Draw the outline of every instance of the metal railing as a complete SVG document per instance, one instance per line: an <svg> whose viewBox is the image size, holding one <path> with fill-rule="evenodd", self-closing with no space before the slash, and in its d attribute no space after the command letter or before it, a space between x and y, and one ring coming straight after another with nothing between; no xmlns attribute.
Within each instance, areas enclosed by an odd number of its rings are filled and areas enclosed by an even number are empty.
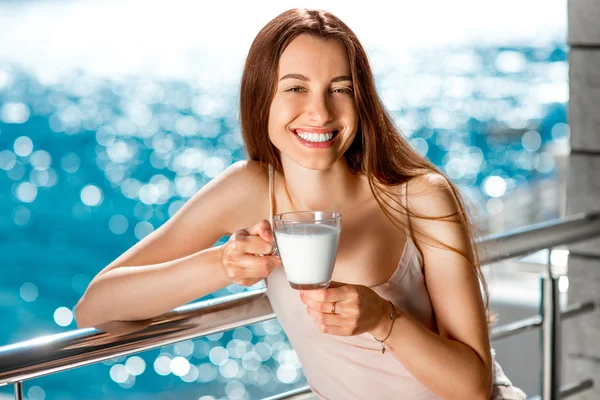
<svg viewBox="0 0 600 400"><path fill-rule="evenodd" d="M212 334L276 318L266 295L266 289L202 301L183 306L152 319L132 322L112 322L93 328L80 329L41 337L0 347L0 386L14 383L15 399L22 399L22 381L70 369L175 343L180 341L199 338ZM526 228L484 238L480 243L496 249L496 254L481 256L482 265L529 254L542 249L548 249L548 274L542 278L542 298L540 315L535 316L494 328L491 335L491 340L498 340L537 328L542 328L542 400L554 400L578 393L593 386L593 381L589 379L560 387L560 320L595 310L596 305L593 301L570 305L563 311L559 311L558 294L558 280L550 270L551 249L556 246L570 244L600 236L600 212L576 215L563 219L530 226ZM299 389L274 396L269 399L297 398L311 391L307 386Z"/></svg>

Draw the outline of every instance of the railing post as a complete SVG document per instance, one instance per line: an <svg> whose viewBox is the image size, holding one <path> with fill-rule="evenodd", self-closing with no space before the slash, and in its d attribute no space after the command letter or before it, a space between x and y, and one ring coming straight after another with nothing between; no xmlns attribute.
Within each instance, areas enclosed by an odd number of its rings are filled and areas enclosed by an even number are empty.
<svg viewBox="0 0 600 400"><path fill-rule="evenodd" d="M560 394L561 347L561 322L558 279L553 276L551 260L552 249L548 248L548 262L547 275L541 277L542 295L541 309L542 321L542 355L543 359L542 368L542 400L560 400Z"/></svg>
<svg viewBox="0 0 600 400"><path fill-rule="evenodd" d="M23 392L22 381L19 381L14 384L15 398L17 400L23 400Z"/></svg>

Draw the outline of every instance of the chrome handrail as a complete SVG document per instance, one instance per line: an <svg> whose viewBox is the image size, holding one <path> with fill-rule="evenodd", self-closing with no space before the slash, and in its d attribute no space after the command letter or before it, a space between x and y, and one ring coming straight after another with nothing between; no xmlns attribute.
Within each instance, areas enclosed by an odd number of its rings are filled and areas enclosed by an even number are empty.
<svg viewBox="0 0 600 400"><path fill-rule="evenodd" d="M155 348L187 339L193 339L242 326L275 318L273 311L267 298L265 289L235 295L202 301L183 306L155 318L144 321L107 323L95 328L80 329L37 338L0 347L0 386L12 383L18 384L24 380L62 371L108 359ZM578 242L600 236L600 212L576 214L567 218L533 225L501 234L488 236L477 242L488 248L496 248L496 254L483 255L480 260L483 265L520 256L551 247ZM591 310L588 303L586 310Z"/></svg>
<svg viewBox="0 0 600 400"><path fill-rule="evenodd" d="M496 249L495 254L485 254L479 257L482 264L488 264L532 253L544 249L580 242L600 236L600 212L576 214L562 219L533 224L526 227L509 231L505 233L489 235L476 242L482 243L484 248Z"/></svg>
<svg viewBox="0 0 600 400"><path fill-rule="evenodd" d="M201 337L276 318L266 295L266 288L253 291L201 301L179 307L158 317L144 321L114 322L101 325L100 329L90 328L79 329L57 334L43 336L17 343L0 347L0 386L102 361L108 359L152 349L182 341Z"/></svg>
<svg viewBox="0 0 600 400"><path fill-rule="evenodd" d="M492 341L500 340L525 332L541 328L543 323L543 319L542 315L536 315L493 328L490 337ZM585 302L581 303L578 303L567 306L565 310L560 312L562 320L568 319L584 313L590 312L595 310L597 306L595 302Z"/></svg>

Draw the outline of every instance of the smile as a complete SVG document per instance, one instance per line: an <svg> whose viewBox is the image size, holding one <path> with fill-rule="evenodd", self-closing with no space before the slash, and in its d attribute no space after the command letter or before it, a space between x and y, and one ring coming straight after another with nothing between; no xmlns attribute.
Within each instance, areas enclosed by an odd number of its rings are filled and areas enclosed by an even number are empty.
<svg viewBox="0 0 600 400"><path fill-rule="evenodd" d="M336 138L339 131L337 130L332 130L328 132L320 133L315 133L314 131L304 130L299 129L297 130L293 130L293 132L298 139L300 139L301 143L308 147L315 148L326 148L331 146L334 142Z"/></svg>

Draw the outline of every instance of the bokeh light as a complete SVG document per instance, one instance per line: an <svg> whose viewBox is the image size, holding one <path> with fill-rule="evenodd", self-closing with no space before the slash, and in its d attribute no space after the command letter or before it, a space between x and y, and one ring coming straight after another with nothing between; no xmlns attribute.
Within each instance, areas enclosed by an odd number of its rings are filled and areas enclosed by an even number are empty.
<svg viewBox="0 0 600 400"><path fill-rule="evenodd" d="M29 182L21 182L17 187L17 198L21 201L25 203L29 203L33 202L36 198L38 193L37 187Z"/></svg>
<svg viewBox="0 0 600 400"><path fill-rule="evenodd" d="M229 354L227 350L224 348L220 346L215 346L217 347L212 348L209 354L209 358L210 360L214 365L221 366L225 364L229 358Z"/></svg>
<svg viewBox="0 0 600 400"><path fill-rule="evenodd" d="M102 201L103 197L102 192L97 186L93 185L86 185L81 191L81 200L85 205L92 206L98 206Z"/></svg>
<svg viewBox="0 0 600 400"><path fill-rule="evenodd" d="M122 364L114 364L110 369L110 376L113 381L117 383L125 383L128 379L130 375L126 367Z"/></svg>
<svg viewBox="0 0 600 400"><path fill-rule="evenodd" d="M506 188L506 180L499 176L489 176L484 180L483 184L486 194L492 197L500 197L505 194Z"/></svg>
<svg viewBox="0 0 600 400"><path fill-rule="evenodd" d="M136 238L139 240L143 239L146 236L154 231L154 227L153 226L150 222L146 221L141 221L136 224L134 230Z"/></svg>
<svg viewBox="0 0 600 400"><path fill-rule="evenodd" d="M198 366L198 371L199 375L197 380L202 383L210 382L214 381L217 377L219 373L218 367L211 363L203 363Z"/></svg>
<svg viewBox="0 0 600 400"><path fill-rule="evenodd" d="M21 286L20 291L20 295L23 300L27 302L32 302L36 300L38 296L38 289L36 285L30 282L26 282Z"/></svg>
<svg viewBox="0 0 600 400"><path fill-rule="evenodd" d="M188 360L183 357L180 356L173 358L170 363L170 369L173 374L181 377L185 375L189 372L190 368L190 364Z"/></svg>
<svg viewBox="0 0 600 400"><path fill-rule="evenodd" d="M19 226L24 226L28 225L31 220L31 213L27 207L23 206L18 206L13 210L12 214L12 218L14 223Z"/></svg>
<svg viewBox="0 0 600 400"><path fill-rule="evenodd" d="M14 166L16 162L15 152L14 154L11 150L4 150L0 151L0 168L6 171L11 170Z"/></svg>
<svg viewBox="0 0 600 400"><path fill-rule="evenodd" d="M27 395L29 399L30 400L45 400L46 396L45 391L39 386L31 386L27 391Z"/></svg>
<svg viewBox="0 0 600 400"><path fill-rule="evenodd" d="M9 102L4 104L0 108L0 120L7 124L21 124L25 122L29 119L30 114L30 110L28 106L20 102Z"/></svg>
<svg viewBox="0 0 600 400"><path fill-rule="evenodd" d="M146 364L144 360L140 357L138 356L133 356L128 358L125 364L127 371L130 375L137 376L141 375L144 372L146 368Z"/></svg>
<svg viewBox="0 0 600 400"><path fill-rule="evenodd" d="M74 318L72 312L69 308L65 307L60 307L55 310L54 315L54 321L55 321L57 325L64 327L69 326L72 322Z"/></svg>
<svg viewBox="0 0 600 400"><path fill-rule="evenodd" d="M171 358L167 356L163 355L158 357L157 357L155 361L154 362L154 369L157 374L162 376L169 375L171 372L171 368L170 366L171 362Z"/></svg>
<svg viewBox="0 0 600 400"><path fill-rule="evenodd" d="M122 235L127 231L129 224L127 217L121 214L116 214L111 216L109 220L109 228L111 232L117 235Z"/></svg>
<svg viewBox="0 0 600 400"><path fill-rule="evenodd" d="M30 155L33 149L33 142L28 136L22 136L17 138L14 142L14 150L17 155L21 157L26 157Z"/></svg>

